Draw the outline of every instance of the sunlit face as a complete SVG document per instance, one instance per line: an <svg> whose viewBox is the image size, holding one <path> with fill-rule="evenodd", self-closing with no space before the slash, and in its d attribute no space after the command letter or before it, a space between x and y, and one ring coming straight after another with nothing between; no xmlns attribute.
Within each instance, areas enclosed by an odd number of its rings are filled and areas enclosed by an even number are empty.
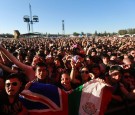
<svg viewBox="0 0 135 115"><path fill-rule="evenodd" d="M35 67L37 63L42 62L43 62L43 59L41 57L37 56L36 55L33 59L32 64L33 67Z"/></svg>
<svg viewBox="0 0 135 115"><path fill-rule="evenodd" d="M67 74L65 73L61 75L61 85L66 89L68 89L70 86L70 76Z"/></svg>
<svg viewBox="0 0 135 115"><path fill-rule="evenodd" d="M35 74L38 79L45 79L47 76L48 72L46 67L44 66L40 66L36 68L36 73Z"/></svg>
<svg viewBox="0 0 135 115"><path fill-rule="evenodd" d="M123 66L124 69L130 69L132 63L131 62L128 58L126 59L124 59L123 62L124 63Z"/></svg>
<svg viewBox="0 0 135 115"><path fill-rule="evenodd" d="M102 60L104 64L107 64L109 62L109 58L108 57L104 57Z"/></svg>
<svg viewBox="0 0 135 115"><path fill-rule="evenodd" d="M120 81L121 79L121 73L119 71L115 70L113 72L109 73L111 77L111 81L114 83L116 83Z"/></svg>
<svg viewBox="0 0 135 115"><path fill-rule="evenodd" d="M86 68L82 68L81 73L81 77L83 82L87 82L89 79L90 78L88 69Z"/></svg>
<svg viewBox="0 0 135 115"><path fill-rule="evenodd" d="M12 78L5 81L5 88L6 92L9 96L13 96L17 95L20 90L21 86L22 86L22 82L21 82L16 78Z"/></svg>
<svg viewBox="0 0 135 115"><path fill-rule="evenodd" d="M98 54L95 52L91 52L91 56L96 56Z"/></svg>

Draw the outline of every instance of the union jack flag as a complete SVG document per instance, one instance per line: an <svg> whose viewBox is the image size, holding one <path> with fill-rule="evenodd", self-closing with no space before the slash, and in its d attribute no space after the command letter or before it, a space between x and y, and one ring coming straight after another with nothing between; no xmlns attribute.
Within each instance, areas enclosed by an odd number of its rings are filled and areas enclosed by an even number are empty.
<svg viewBox="0 0 135 115"><path fill-rule="evenodd" d="M54 85L49 84L45 84L34 82L36 83L32 83L30 87L27 89L23 90L20 95L20 99L24 105L28 110L30 115L36 115L34 114L41 115L43 114L48 115L55 115L53 114L58 115L68 115L68 95L62 90Z"/></svg>

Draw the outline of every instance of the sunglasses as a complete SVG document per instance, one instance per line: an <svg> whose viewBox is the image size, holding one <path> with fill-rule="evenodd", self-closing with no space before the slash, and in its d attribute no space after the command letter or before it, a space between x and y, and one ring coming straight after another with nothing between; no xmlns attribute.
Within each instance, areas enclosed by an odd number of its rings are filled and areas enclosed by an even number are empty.
<svg viewBox="0 0 135 115"><path fill-rule="evenodd" d="M90 72L86 71L81 71L82 74L86 73L87 74Z"/></svg>
<svg viewBox="0 0 135 115"><path fill-rule="evenodd" d="M6 83L6 87L8 87L12 85L13 86L17 86L17 82L12 82L14 83Z"/></svg>

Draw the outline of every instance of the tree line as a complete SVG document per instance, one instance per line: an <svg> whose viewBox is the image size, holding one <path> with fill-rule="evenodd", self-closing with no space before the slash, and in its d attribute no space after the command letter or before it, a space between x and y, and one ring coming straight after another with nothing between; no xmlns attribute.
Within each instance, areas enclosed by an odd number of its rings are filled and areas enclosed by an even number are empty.
<svg viewBox="0 0 135 115"><path fill-rule="evenodd" d="M107 36L120 35L124 35L128 34L132 35L135 34L135 28L131 28L127 29L122 29L117 31L119 32L115 32L109 33L111 32L106 32L106 31L102 33L103 32L97 32L97 31L96 29L95 33L91 34L93 33L88 33L80 32L82 33L74 32L73 31L73 35L76 36L94 36L92 35L97 36ZM6 37L4 38L9 37L11 38L15 36L13 34L5 33L7 34L2 33L4 34L0 34L0 37Z"/></svg>
<svg viewBox="0 0 135 115"><path fill-rule="evenodd" d="M115 32L109 33L111 32L106 32L106 31L102 33L103 32L98 32L96 30L94 34L88 33L87 34L97 36L107 36L120 35L124 35L128 34L132 35L135 34L135 28L131 28L129 29L122 29L117 31L119 32ZM83 35L87 35L83 33L85 32L83 32L79 33L75 32L72 34L75 36Z"/></svg>
<svg viewBox="0 0 135 115"><path fill-rule="evenodd" d="M129 28L131 29L127 29L119 30L118 33L120 35L130 34L131 35L135 34L135 28Z"/></svg>

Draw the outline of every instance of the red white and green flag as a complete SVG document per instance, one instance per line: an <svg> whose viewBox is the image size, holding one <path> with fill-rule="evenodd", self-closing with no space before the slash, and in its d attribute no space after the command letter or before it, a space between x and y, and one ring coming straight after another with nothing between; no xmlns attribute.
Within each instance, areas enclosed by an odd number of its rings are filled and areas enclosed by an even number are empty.
<svg viewBox="0 0 135 115"><path fill-rule="evenodd" d="M47 84L36 83L32 83L30 87L22 92L20 96L20 100L22 101L24 105L28 110L30 115L74 115L104 115L104 113L110 100L111 100L112 88L108 86L104 83L99 81L100 80L92 80L82 85L76 89L68 96L64 91L53 85Z"/></svg>
<svg viewBox="0 0 135 115"><path fill-rule="evenodd" d="M90 81L82 85L74 90L69 96L68 103L69 101L69 115L104 115L105 110L106 111L108 103L111 101L112 89L112 88L105 83L100 81L96 79L91 81Z"/></svg>

